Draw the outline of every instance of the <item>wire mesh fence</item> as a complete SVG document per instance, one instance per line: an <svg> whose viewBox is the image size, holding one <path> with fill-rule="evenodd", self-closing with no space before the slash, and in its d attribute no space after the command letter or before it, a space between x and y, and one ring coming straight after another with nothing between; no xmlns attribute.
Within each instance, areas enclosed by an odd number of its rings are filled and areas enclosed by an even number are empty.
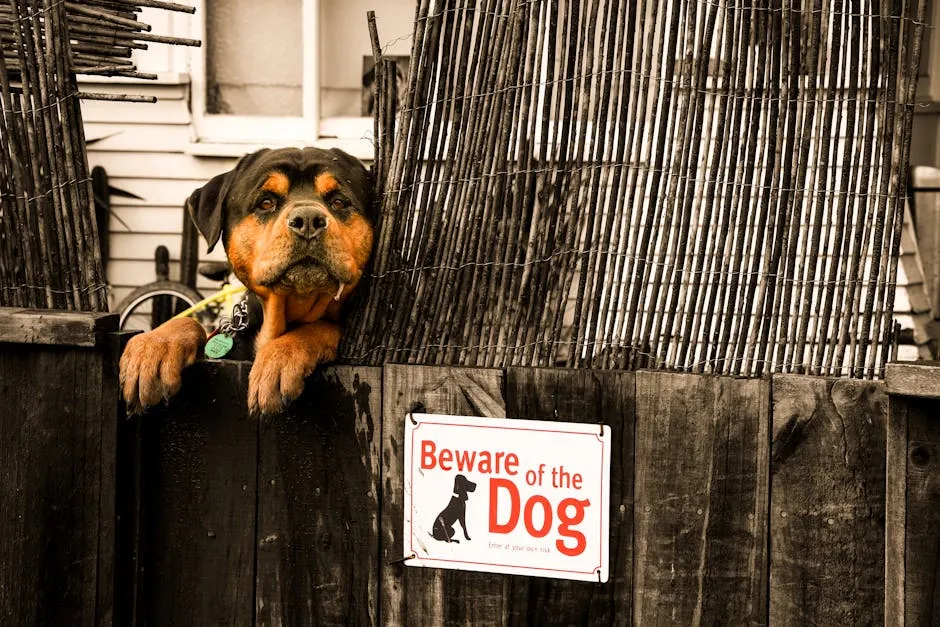
<svg viewBox="0 0 940 627"><path fill-rule="evenodd" d="M743 375L788 372L876 377L891 352L894 283L924 7L924 1L879 3L857 0L798 2L551 0L423 0L417 5L409 89L384 175L378 242L367 301L352 316L353 333L341 352L354 361L498 366L557 365L617 368L652 367Z"/></svg>

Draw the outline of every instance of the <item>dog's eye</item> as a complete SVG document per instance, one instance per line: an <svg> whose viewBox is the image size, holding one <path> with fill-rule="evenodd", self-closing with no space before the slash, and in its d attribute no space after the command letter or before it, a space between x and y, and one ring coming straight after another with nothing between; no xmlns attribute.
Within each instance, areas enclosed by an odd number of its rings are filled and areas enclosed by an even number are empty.
<svg viewBox="0 0 940 627"><path fill-rule="evenodd" d="M270 197L264 197L258 202L257 208L263 211L271 211L276 208L277 204L276 200Z"/></svg>
<svg viewBox="0 0 940 627"><path fill-rule="evenodd" d="M349 206L349 202L345 199L341 197L336 197L331 202L331 207L335 210L340 210L344 209Z"/></svg>

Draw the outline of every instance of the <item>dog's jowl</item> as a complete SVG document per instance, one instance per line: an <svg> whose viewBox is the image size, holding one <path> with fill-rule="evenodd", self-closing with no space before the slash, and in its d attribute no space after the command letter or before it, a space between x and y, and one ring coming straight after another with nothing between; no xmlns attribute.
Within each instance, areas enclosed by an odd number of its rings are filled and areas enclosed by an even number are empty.
<svg viewBox="0 0 940 627"><path fill-rule="evenodd" d="M303 391L304 380L318 364L334 359L340 339L342 307L360 280L371 253L373 240L372 178L360 161L337 149L286 149L258 151L242 158L233 170L215 177L189 197L186 208L211 249L221 240L236 277L247 287L263 315L253 334L254 363L249 376L248 404L252 413L276 413ZM200 358L207 338L197 320L180 317L130 340L120 362L123 393L130 412L137 412L171 397L180 387L182 370Z"/></svg>

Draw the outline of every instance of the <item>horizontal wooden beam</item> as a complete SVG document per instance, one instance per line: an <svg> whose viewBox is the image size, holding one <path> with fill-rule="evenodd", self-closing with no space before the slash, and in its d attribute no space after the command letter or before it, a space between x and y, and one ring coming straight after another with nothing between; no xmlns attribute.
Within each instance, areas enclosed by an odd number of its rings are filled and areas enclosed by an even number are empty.
<svg viewBox="0 0 940 627"><path fill-rule="evenodd" d="M0 308L0 343L18 343L94 347L102 345L107 334L118 330L118 315L114 313L102 313L41 309Z"/></svg>
<svg viewBox="0 0 940 627"><path fill-rule="evenodd" d="M886 365L885 378L886 392L891 395L906 396L926 398L940 398L940 361L917 361L915 362L904 362L890 363Z"/></svg>

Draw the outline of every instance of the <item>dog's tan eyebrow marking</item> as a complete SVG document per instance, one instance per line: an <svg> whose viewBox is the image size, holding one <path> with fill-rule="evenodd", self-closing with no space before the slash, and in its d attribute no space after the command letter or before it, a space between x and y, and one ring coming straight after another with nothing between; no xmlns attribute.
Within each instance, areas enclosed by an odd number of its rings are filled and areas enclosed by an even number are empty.
<svg viewBox="0 0 940 627"><path fill-rule="evenodd" d="M261 188L262 190L269 191L281 196L287 195L290 187L290 180L286 175L278 171L276 171L269 174Z"/></svg>
<svg viewBox="0 0 940 627"><path fill-rule="evenodd" d="M315 178L314 183L315 191L322 196L339 188L339 183L333 175L329 173L322 173Z"/></svg>

